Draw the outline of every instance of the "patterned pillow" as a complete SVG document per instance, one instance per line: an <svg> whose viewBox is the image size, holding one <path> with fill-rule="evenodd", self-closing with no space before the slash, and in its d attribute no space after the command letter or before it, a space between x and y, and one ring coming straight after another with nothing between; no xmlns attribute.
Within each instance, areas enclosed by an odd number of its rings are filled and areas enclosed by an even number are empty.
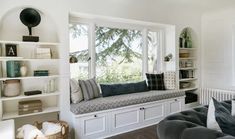
<svg viewBox="0 0 235 139"><path fill-rule="evenodd" d="M71 102L74 103L78 103L83 100L83 95L80 87L78 81L74 79L70 79L70 94Z"/></svg>
<svg viewBox="0 0 235 139"><path fill-rule="evenodd" d="M146 73L147 80L148 86L149 89L152 90L165 90L164 79L164 73L158 74L150 74Z"/></svg>
<svg viewBox="0 0 235 139"><path fill-rule="evenodd" d="M83 80L79 80L79 82L84 98L85 101L90 100L96 98L100 96L100 90L97 83L96 82L95 78L91 78L93 79Z"/></svg>
<svg viewBox="0 0 235 139"><path fill-rule="evenodd" d="M171 90L176 89L176 72L172 71L166 71L168 72L164 72L164 81L165 87L167 90Z"/></svg>

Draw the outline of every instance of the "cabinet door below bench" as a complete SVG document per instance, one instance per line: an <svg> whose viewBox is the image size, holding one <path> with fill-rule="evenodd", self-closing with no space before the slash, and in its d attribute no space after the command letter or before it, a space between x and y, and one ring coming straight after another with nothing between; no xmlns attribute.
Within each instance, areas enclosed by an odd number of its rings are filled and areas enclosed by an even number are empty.
<svg viewBox="0 0 235 139"><path fill-rule="evenodd" d="M79 129L75 129L78 130L79 130L79 139L82 138L90 138L88 139L96 138L101 136L105 136L108 132L108 128L107 121L108 123L108 118L107 114L101 113L103 114L95 114L93 115L80 118L79 119L77 124L82 127Z"/></svg>
<svg viewBox="0 0 235 139"><path fill-rule="evenodd" d="M169 114L171 114L182 111L184 101L181 99L174 99L170 101L169 102Z"/></svg>
<svg viewBox="0 0 235 139"><path fill-rule="evenodd" d="M164 118L165 114L165 108L164 103L156 103L154 104L146 105L140 108L142 117L144 124L152 124L158 122Z"/></svg>
<svg viewBox="0 0 235 139"><path fill-rule="evenodd" d="M136 108L126 108L122 110L113 111L111 115L112 123L112 130L114 133L127 131L128 130L138 127L138 126L140 122L140 111L138 107L134 107Z"/></svg>

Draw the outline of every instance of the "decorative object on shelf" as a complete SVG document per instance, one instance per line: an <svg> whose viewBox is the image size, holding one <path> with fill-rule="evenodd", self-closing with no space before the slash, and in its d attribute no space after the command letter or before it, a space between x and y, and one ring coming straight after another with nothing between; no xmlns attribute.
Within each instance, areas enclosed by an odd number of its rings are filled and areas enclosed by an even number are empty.
<svg viewBox="0 0 235 139"><path fill-rule="evenodd" d="M70 57L69 62L72 63L77 63L78 61L77 57L73 55L70 55Z"/></svg>
<svg viewBox="0 0 235 139"><path fill-rule="evenodd" d="M179 46L180 44L180 48L192 48L192 39L190 29L191 28L187 27L183 29L180 35L179 44L180 42Z"/></svg>
<svg viewBox="0 0 235 139"><path fill-rule="evenodd" d="M50 92L54 92L55 90L55 79L51 79L50 81L49 79L49 83L50 89L49 90Z"/></svg>
<svg viewBox="0 0 235 139"><path fill-rule="evenodd" d="M180 58L189 58L190 56L190 54L188 50L180 50L179 55Z"/></svg>
<svg viewBox="0 0 235 139"><path fill-rule="evenodd" d="M47 70L35 70L34 72L34 76L49 76L49 71Z"/></svg>
<svg viewBox="0 0 235 139"><path fill-rule="evenodd" d="M20 77L21 76L20 71L20 61L8 61L6 62L7 68L7 77Z"/></svg>
<svg viewBox="0 0 235 139"><path fill-rule="evenodd" d="M51 49L49 48L36 48L36 58L41 59L51 59Z"/></svg>
<svg viewBox="0 0 235 139"><path fill-rule="evenodd" d="M38 90L34 90L32 91L28 91L24 92L24 95L28 96L33 95L43 94L42 93L42 91Z"/></svg>
<svg viewBox="0 0 235 139"><path fill-rule="evenodd" d="M8 97L12 97L20 95L21 86L20 85L20 80L15 80L16 79L12 80L7 80L3 82L4 94L4 96Z"/></svg>
<svg viewBox="0 0 235 139"><path fill-rule="evenodd" d="M20 14L20 19L23 24L28 27L29 32L29 36L23 36L23 41L37 42L39 41L39 37L37 36L32 36L32 27L36 27L41 21L41 17L38 11L32 8L27 8L23 10L22 10Z"/></svg>
<svg viewBox="0 0 235 139"><path fill-rule="evenodd" d="M172 60L173 56L171 53L169 54L168 55L164 57L164 61L166 62L170 62L168 61Z"/></svg>
<svg viewBox="0 0 235 139"><path fill-rule="evenodd" d="M20 72L22 77L25 77L27 74L27 65L26 67L25 63L22 63L21 67L20 68Z"/></svg>
<svg viewBox="0 0 235 139"><path fill-rule="evenodd" d="M191 82L181 82L180 85L180 89L183 89L191 87Z"/></svg>
<svg viewBox="0 0 235 139"><path fill-rule="evenodd" d="M6 56L10 56L15 57L17 56L17 45L15 44L5 44L5 52Z"/></svg>
<svg viewBox="0 0 235 139"><path fill-rule="evenodd" d="M185 61L184 59L184 61L180 61L179 65L180 63L180 68L192 68L193 66L193 61L189 60Z"/></svg>
<svg viewBox="0 0 235 139"><path fill-rule="evenodd" d="M21 115L27 114L31 113L42 112L42 104L41 100L30 100L28 101L20 101L18 104L18 109L19 107L18 112L18 114Z"/></svg>

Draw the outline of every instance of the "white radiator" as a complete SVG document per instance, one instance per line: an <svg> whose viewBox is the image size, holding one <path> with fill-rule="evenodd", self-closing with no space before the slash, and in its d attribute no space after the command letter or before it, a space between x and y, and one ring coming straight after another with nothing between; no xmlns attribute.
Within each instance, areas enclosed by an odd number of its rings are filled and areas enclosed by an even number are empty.
<svg viewBox="0 0 235 139"><path fill-rule="evenodd" d="M208 88L201 88L200 91L200 104L204 105L208 105L211 98L213 97L219 101L231 100L231 99L235 98L235 91L231 90L216 89Z"/></svg>

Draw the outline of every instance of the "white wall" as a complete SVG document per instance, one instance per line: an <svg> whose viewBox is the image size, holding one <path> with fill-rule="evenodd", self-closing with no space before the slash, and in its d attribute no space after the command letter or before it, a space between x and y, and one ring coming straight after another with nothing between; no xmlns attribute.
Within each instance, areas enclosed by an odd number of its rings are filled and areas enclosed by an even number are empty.
<svg viewBox="0 0 235 139"><path fill-rule="evenodd" d="M203 50L202 57L203 60L202 65L202 83L204 87L225 88L235 86L234 77L235 68L234 70L235 62L235 43L234 45L235 40L234 35L235 37L235 10L229 9L225 10L206 14L202 17L202 52Z"/></svg>

